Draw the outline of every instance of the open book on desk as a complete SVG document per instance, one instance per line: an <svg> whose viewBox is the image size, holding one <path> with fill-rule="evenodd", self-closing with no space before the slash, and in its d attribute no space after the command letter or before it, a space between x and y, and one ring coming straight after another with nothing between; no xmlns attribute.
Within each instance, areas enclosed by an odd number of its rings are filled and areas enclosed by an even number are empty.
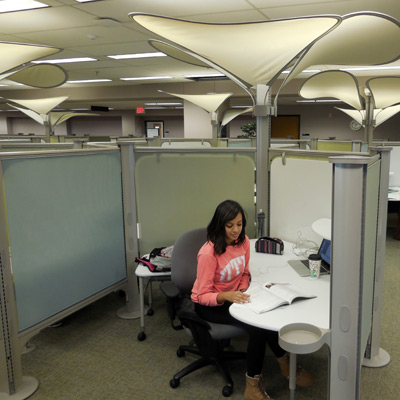
<svg viewBox="0 0 400 400"><path fill-rule="evenodd" d="M315 298L317 296L315 295L303 292L293 285L285 283L265 283L265 284L253 287L245 292L250 295L250 302L243 305L259 314L269 311L284 305L290 305L295 300Z"/></svg>

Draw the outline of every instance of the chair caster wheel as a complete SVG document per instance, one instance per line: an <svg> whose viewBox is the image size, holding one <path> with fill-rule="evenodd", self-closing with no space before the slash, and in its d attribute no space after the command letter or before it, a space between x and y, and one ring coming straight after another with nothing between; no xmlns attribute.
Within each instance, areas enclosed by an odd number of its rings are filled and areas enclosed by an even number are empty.
<svg viewBox="0 0 400 400"><path fill-rule="evenodd" d="M147 316L152 316L154 314L154 310L151 308L149 308L147 312Z"/></svg>
<svg viewBox="0 0 400 400"><path fill-rule="evenodd" d="M176 355L177 353L177 357L184 357L185 355L185 351L180 349L178 349Z"/></svg>
<svg viewBox="0 0 400 400"><path fill-rule="evenodd" d="M173 388L177 388L180 384L180 380L178 379L173 378L170 382L170 387Z"/></svg>
<svg viewBox="0 0 400 400"><path fill-rule="evenodd" d="M138 340L140 341L144 341L146 339L146 335L145 332L140 332L137 337Z"/></svg>
<svg viewBox="0 0 400 400"><path fill-rule="evenodd" d="M222 391L222 393L224 397L228 397L232 394L233 390L233 387L231 386L225 386Z"/></svg>

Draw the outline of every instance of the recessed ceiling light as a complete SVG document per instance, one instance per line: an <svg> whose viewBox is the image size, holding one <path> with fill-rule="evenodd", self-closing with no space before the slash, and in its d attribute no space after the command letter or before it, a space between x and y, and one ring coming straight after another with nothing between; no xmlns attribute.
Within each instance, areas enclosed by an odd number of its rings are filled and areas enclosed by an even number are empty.
<svg viewBox="0 0 400 400"><path fill-rule="evenodd" d="M201 78L218 77L225 77L225 75L223 74L218 73L214 74L202 74L186 75L183 77L188 78Z"/></svg>
<svg viewBox="0 0 400 400"><path fill-rule="evenodd" d="M98 1L100 0L74 0L81 3L87 2L91 2Z"/></svg>
<svg viewBox="0 0 400 400"><path fill-rule="evenodd" d="M98 61L98 59L87 57L81 57L79 58L72 58L60 59L42 60L32 61L32 63L48 63L53 64L66 63L85 62Z"/></svg>
<svg viewBox="0 0 400 400"><path fill-rule="evenodd" d="M302 73L317 73L322 71L318 69L305 69L307 70L303 70ZM292 71L288 70L285 70L280 73L282 74L288 74Z"/></svg>
<svg viewBox="0 0 400 400"><path fill-rule="evenodd" d="M33 0L23 0L19 1L13 0L4 0L0 1L0 13L28 10L33 9L44 8L49 7L49 5Z"/></svg>
<svg viewBox="0 0 400 400"><path fill-rule="evenodd" d="M156 103L152 102L154 103L144 103L145 105L150 106L171 106L182 105L182 103L177 103L175 102L176 103L169 102L171 103L165 102L166 103L162 102L154 102Z"/></svg>
<svg viewBox="0 0 400 400"><path fill-rule="evenodd" d="M138 77L124 78L120 78L120 80L127 81L147 80L165 79L172 79L172 77L168 76L150 76L148 77Z"/></svg>
<svg viewBox="0 0 400 400"><path fill-rule="evenodd" d="M161 52L153 52L149 53L139 53L127 54L115 55L111 55L107 56L107 57L115 59L128 59L143 58L162 57L167 56L167 55Z"/></svg>
<svg viewBox="0 0 400 400"><path fill-rule="evenodd" d="M365 67L351 67L339 69L342 71L368 71L383 70L400 69L400 66L369 66Z"/></svg>
<svg viewBox="0 0 400 400"><path fill-rule="evenodd" d="M113 80L109 79L92 79L90 80L73 80L65 82L67 83L91 83L106 82L110 82Z"/></svg>

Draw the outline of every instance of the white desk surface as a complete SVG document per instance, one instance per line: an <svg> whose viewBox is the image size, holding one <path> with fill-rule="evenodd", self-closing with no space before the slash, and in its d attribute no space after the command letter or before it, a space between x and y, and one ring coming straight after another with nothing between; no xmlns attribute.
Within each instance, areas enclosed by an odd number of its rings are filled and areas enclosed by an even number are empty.
<svg viewBox="0 0 400 400"><path fill-rule="evenodd" d="M259 314L242 305L234 304L230 307L230 313L237 319L248 324L262 328L278 331L285 325L293 323L306 323L314 325L320 328L329 329L330 311L330 275L321 276L317 279L306 277L300 277L286 262L291 259L300 258L293 254L291 243L285 242L284 255L273 255L260 253L256 253L254 247L255 240L251 240L250 271L252 275L252 281L251 286L255 282L265 283L270 282L289 283L294 285L304 291L315 294L317 298L295 301L292 305L286 306L282 306L274 310Z"/></svg>
<svg viewBox="0 0 400 400"><path fill-rule="evenodd" d="M170 276L171 272L170 271L166 272L151 272L148 268L148 267L140 263L138 263L138 264L135 271L135 275L140 278L153 278Z"/></svg>
<svg viewBox="0 0 400 400"><path fill-rule="evenodd" d="M389 187L388 198L389 201L400 201L400 187Z"/></svg>

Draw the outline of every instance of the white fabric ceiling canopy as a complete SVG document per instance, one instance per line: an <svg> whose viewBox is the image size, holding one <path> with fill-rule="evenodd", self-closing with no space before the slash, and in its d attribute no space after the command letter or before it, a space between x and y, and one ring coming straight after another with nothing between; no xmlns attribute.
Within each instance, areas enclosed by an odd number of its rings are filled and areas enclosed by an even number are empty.
<svg viewBox="0 0 400 400"><path fill-rule="evenodd" d="M17 43L5 42L0 42L0 52L1 56L0 61L0 74L7 71L27 62L55 54L61 51L61 49L50 47L38 45Z"/></svg>
<svg viewBox="0 0 400 400"><path fill-rule="evenodd" d="M183 62L203 67L211 68L209 67L211 66L205 63L183 51L177 47L171 44L157 40L153 40L149 40L149 44L157 50L173 58Z"/></svg>
<svg viewBox="0 0 400 400"><path fill-rule="evenodd" d="M337 109L347 114L361 125L364 125L363 120L364 122L365 116L365 110L344 109L342 109L344 108L334 107Z"/></svg>
<svg viewBox="0 0 400 400"><path fill-rule="evenodd" d="M400 105L396 105L394 106L388 107L384 109L373 109L373 126L376 127L384 122L400 111ZM352 118L365 127L365 117L366 113L365 110L359 110L345 109L334 107L347 114Z"/></svg>
<svg viewBox="0 0 400 400"><path fill-rule="evenodd" d="M400 58L400 25L398 21L389 16L383 14L368 12L360 12L343 16L343 21L336 28L320 39L304 53L300 61L294 68L291 75L286 80L285 85L291 79L303 70L311 66L320 65L343 65L365 66L383 64L391 62Z"/></svg>
<svg viewBox="0 0 400 400"><path fill-rule="evenodd" d="M204 23L181 20L147 14L131 13L130 17L145 28L183 47L183 50L190 50L192 55L223 73L243 87L249 88L258 84L269 84L291 61L295 57L318 38L326 33L341 21L339 16L314 16L289 19L275 20L241 23Z"/></svg>
<svg viewBox="0 0 400 400"><path fill-rule="evenodd" d="M50 111L55 107L67 99L68 99L68 96L57 97L40 99L30 99L26 100L18 99L6 99L9 101L20 105L39 114L46 114Z"/></svg>
<svg viewBox="0 0 400 400"><path fill-rule="evenodd" d="M233 93L208 94L198 95L188 95L165 92L160 90L159 92L165 93L173 96L181 98L190 102L194 104L211 113L217 111L218 109L225 100L230 97Z"/></svg>
<svg viewBox="0 0 400 400"><path fill-rule="evenodd" d="M21 67L10 72L10 71L0 75L0 80L6 79L26 85L39 88L51 88L59 86L66 82L67 78L67 73L63 68L57 65L44 63L42 64L35 64Z"/></svg>
<svg viewBox="0 0 400 400"><path fill-rule="evenodd" d="M222 127L226 125L232 121L235 118L240 115L253 111L253 107L250 107L246 109L230 109L226 110L224 114L222 119L221 126Z"/></svg>
<svg viewBox="0 0 400 400"><path fill-rule="evenodd" d="M400 102L400 77L380 77L370 79L366 82L367 88L371 91L374 101L376 108L385 108Z"/></svg>
<svg viewBox="0 0 400 400"><path fill-rule="evenodd" d="M51 112L50 115L50 123L52 127L59 125L63 122L73 117L82 116L97 116L100 114L88 113L84 113L64 112Z"/></svg>
<svg viewBox="0 0 400 400"><path fill-rule="evenodd" d="M353 75L344 71L325 71L312 76L304 82L299 91L299 95L306 99L310 99L331 97L339 99L359 110L364 108L362 104L360 95L359 94L358 83Z"/></svg>

